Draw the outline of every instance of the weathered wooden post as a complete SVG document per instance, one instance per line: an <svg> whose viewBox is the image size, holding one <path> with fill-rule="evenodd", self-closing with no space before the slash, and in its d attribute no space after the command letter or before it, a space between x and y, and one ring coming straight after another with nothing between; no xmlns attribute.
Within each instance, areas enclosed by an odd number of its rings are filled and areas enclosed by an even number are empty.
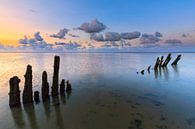
<svg viewBox="0 0 195 129"><path fill-rule="evenodd" d="M60 95L65 95L65 80L63 78L60 85Z"/></svg>
<svg viewBox="0 0 195 129"><path fill-rule="evenodd" d="M59 56L55 56L54 61L54 71L53 76L52 91L52 96L57 96L58 94L58 86L59 82L58 84L59 80L59 72L60 58Z"/></svg>
<svg viewBox="0 0 195 129"><path fill-rule="evenodd" d="M40 101L39 95L39 91L35 91L34 94L34 101L37 103L41 102Z"/></svg>
<svg viewBox="0 0 195 129"><path fill-rule="evenodd" d="M177 65L178 61L181 59L181 55L178 55L176 59L175 59L171 65Z"/></svg>
<svg viewBox="0 0 195 129"><path fill-rule="evenodd" d="M42 100L45 101L49 99L49 84L47 78L47 72L45 71L43 71L42 76L42 90L41 88L42 92Z"/></svg>
<svg viewBox="0 0 195 129"><path fill-rule="evenodd" d="M20 79L16 76L12 77L9 81L10 90L9 95L9 103L10 107L20 106L21 105L20 100L20 94L19 85Z"/></svg>
<svg viewBox="0 0 195 129"><path fill-rule="evenodd" d="M32 83L32 66L30 65L27 66L26 74L24 75L25 79L24 89L23 92L23 97L22 95L23 99L23 104L32 103L33 103L33 98Z"/></svg>
<svg viewBox="0 0 195 129"><path fill-rule="evenodd" d="M144 75L144 71L143 69L140 73L143 75Z"/></svg>
<svg viewBox="0 0 195 129"><path fill-rule="evenodd" d="M161 58L159 64L159 68L163 67L162 66L164 56L161 56Z"/></svg>
<svg viewBox="0 0 195 129"><path fill-rule="evenodd" d="M171 53L169 53L162 66L162 67L166 67L170 61L171 59Z"/></svg>
<svg viewBox="0 0 195 129"><path fill-rule="evenodd" d="M147 71L150 72L151 66L152 65L148 66Z"/></svg>
<svg viewBox="0 0 195 129"><path fill-rule="evenodd" d="M69 81L66 81L67 86L66 89L67 92L72 90L71 82L70 84Z"/></svg>
<svg viewBox="0 0 195 129"><path fill-rule="evenodd" d="M157 70L160 62L159 57L158 57L155 64L154 69L155 70Z"/></svg>

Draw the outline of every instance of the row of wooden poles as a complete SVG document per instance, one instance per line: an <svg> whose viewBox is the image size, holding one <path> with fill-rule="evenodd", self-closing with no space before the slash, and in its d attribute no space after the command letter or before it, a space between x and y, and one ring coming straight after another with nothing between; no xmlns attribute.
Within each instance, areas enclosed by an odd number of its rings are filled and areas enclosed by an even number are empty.
<svg viewBox="0 0 195 129"><path fill-rule="evenodd" d="M164 56L158 57L157 58L154 66L154 70L157 71L158 69L167 67L167 66L171 60L172 59L171 54L172 53L169 53L164 61ZM171 65L173 65L171 66L177 65L177 64L181 58L181 55L178 55L174 61L173 61ZM151 66L152 65L148 66L147 71L150 72ZM144 74L144 70L143 71L142 69L141 74Z"/></svg>
<svg viewBox="0 0 195 129"><path fill-rule="evenodd" d="M28 65L26 71L25 76L24 74L25 79L24 88L22 96L22 100L23 104L26 104L33 103L33 98L32 79L32 66L30 65ZM10 90L9 95L9 103L10 107L14 107L19 106L21 105L20 96L20 90L19 86L20 80L17 76L13 76L15 77L10 78L9 83ZM59 91L59 74L60 58L59 56L55 56L54 59L54 67L53 80L51 90L51 96L54 97L58 96L59 94L58 89ZM49 100L50 95L49 94L49 84L47 78L47 72L45 71L43 71L42 76L42 85L41 89L42 95L42 100L43 102ZM65 81L63 78L60 84L60 95L65 95L65 91L67 92L71 92L72 88L70 82L68 81L65 82ZM34 91L34 100L35 102L39 102L40 100L39 95L39 91ZM65 87L66 84L66 89Z"/></svg>

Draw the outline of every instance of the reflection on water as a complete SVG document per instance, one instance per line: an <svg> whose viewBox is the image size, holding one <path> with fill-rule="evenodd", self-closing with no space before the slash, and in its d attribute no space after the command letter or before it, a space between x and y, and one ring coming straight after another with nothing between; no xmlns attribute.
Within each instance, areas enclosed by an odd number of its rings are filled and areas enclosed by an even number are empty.
<svg viewBox="0 0 195 129"><path fill-rule="evenodd" d="M12 116L14 120L15 124L18 128L24 128L25 124L23 114L23 112L21 107L19 107L11 109Z"/></svg>
<svg viewBox="0 0 195 129"><path fill-rule="evenodd" d="M50 99L44 102L43 103L45 114L46 117L49 121L51 115L49 114L51 114L50 111L51 110L50 105Z"/></svg>
<svg viewBox="0 0 195 129"><path fill-rule="evenodd" d="M23 90L25 69L27 64L31 64L33 72L33 91L37 90L41 92L41 83L42 71L46 70L48 73L48 80L51 87L53 68L53 57L55 54L37 53L29 54L16 54L0 53L0 79L1 83L0 98L0 128L5 129L55 129L53 128L62 129L135 129L164 129L168 128L173 129L194 129L195 125L195 85L195 68L194 70L195 63L193 54L182 54L182 61L175 67L170 66L155 71L151 68L150 73L147 72L143 75L135 73L143 68L147 69L148 65L154 62L156 57L162 55L168 55L165 53L108 53L107 54L101 53L75 53L57 54L61 56L60 75L60 79L70 79L73 89L72 93L68 91L63 95L53 98L47 101L32 105L26 105L19 108L10 109L8 103L8 82L9 78L15 75L21 79L20 87L21 91Z"/></svg>
<svg viewBox="0 0 195 129"><path fill-rule="evenodd" d="M35 109L33 104L28 104L30 105L24 105L24 111L26 112L27 118L30 124L30 127L33 129L38 129L37 120L35 112Z"/></svg>

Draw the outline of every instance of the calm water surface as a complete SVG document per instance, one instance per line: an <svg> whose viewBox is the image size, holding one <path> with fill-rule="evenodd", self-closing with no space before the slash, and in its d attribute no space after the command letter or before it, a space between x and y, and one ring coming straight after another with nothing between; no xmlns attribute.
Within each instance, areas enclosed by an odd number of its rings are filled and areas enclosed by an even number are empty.
<svg viewBox="0 0 195 129"><path fill-rule="evenodd" d="M195 54L191 53L182 54L182 59L177 67L168 66L167 69L163 69L156 74L151 69L151 73L145 72L145 75L136 74L136 72L147 68L148 65L153 65L157 56L166 55L168 53L73 53L59 54L37 53L0 53L0 129L194 129L195 127ZM41 90L41 74L45 69L48 73L48 78L50 85L52 81L53 65L53 55L60 55L61 59L60 70L60 79L67 79L71 81L73 88L72 93L65 96L56 98L45 103L40 102L39 104L29 105L21 108L13 109L9 109L8 96L9 88L8 84L9 78L16 75L21 79L20 86L21 91L23 90L24 80L24 75L27 64L31 64L33 68L33 90ZM178 53L173 54L174 59Z"/></svg>

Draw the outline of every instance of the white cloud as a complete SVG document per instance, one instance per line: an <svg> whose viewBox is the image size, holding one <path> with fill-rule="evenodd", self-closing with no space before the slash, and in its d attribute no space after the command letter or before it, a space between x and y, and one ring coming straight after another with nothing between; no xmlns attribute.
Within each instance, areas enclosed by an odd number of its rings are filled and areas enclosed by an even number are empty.
<svg viewBox="0 0 195 129"><path fill-rule="evenodd" d="M106 29L106 26L102 23L100 22L96 19L95 19L90 22L83 23L79 28L78 26L78 29L83 31L87 33L98 33Z"/></svg>
<svg viewBox="0 0 195 129"><path fill-rule="evenodd" d="M122 39L129 40L135 39L140 37L141 33L139 32L125 32L127 33L122 33L120 34Z"/></svg>
<svg viewBox="0 0 195 129"><path fill-rule="evenodd" d="M65 39L66 34L68 33L69 29L63 28L65 29L61 29L57 34L53 34L49 36L51 37L61 39Z"/></svg>
<svg viewBox="0 0 195 129"><path fill-rule="evenodd" d="M155 37L163 37L163 35L159 32L155 32Z"/></svg>
<svg viewBox="0 0 195 129"><path fill-rule="evenodd" d="M143 44L153 44L158 42L162 40L158 37L155 36L157 35L147 34L145 33L144 35L143 33L140 39L140 43Z"/></svg>
<svg viewBox="0 0 195 129"><path fill-rule="evenodd" d="M58 48L66 49L71 50L80 48L83 46L79 43L75 42L64 43L66 42L56 42L55 44L57 47Z"/></svg>
<svg viewBox="0 0 195 129"><path fill-rule="evenodd" d="M35 40L39 41L43 41L43 39L40 34L40 32L36 32L34 35Z"/></svg>
<svg viewBox="0 0 195 129"><path fill-rule="evenodd" d="M105 40L102 34L99 34L94 33L90 34L90 39L93 40L98 41L96 42L104 41Z"/></svg>
<svg viewBox="0 0 195 129"><path fill-rule="evenodd" d="M21 45L17 48L22 49L28 49L30 48L34 50L42 50L40 49L45 50L52 49L53 44L52 46L52 44L47 44L49 43L45 42L43 38L41 37L40 32L37 32L35 33L33 38L29 38L26 36L24 36L24 38L19 40L19 45Z"/></svg>
<svg viewBox="0 0 195 129"><path fill-rule="evenodd" d="M119 33L115 32L106 32L105 35L105 41L120 41L121 37Z"/></svg>

